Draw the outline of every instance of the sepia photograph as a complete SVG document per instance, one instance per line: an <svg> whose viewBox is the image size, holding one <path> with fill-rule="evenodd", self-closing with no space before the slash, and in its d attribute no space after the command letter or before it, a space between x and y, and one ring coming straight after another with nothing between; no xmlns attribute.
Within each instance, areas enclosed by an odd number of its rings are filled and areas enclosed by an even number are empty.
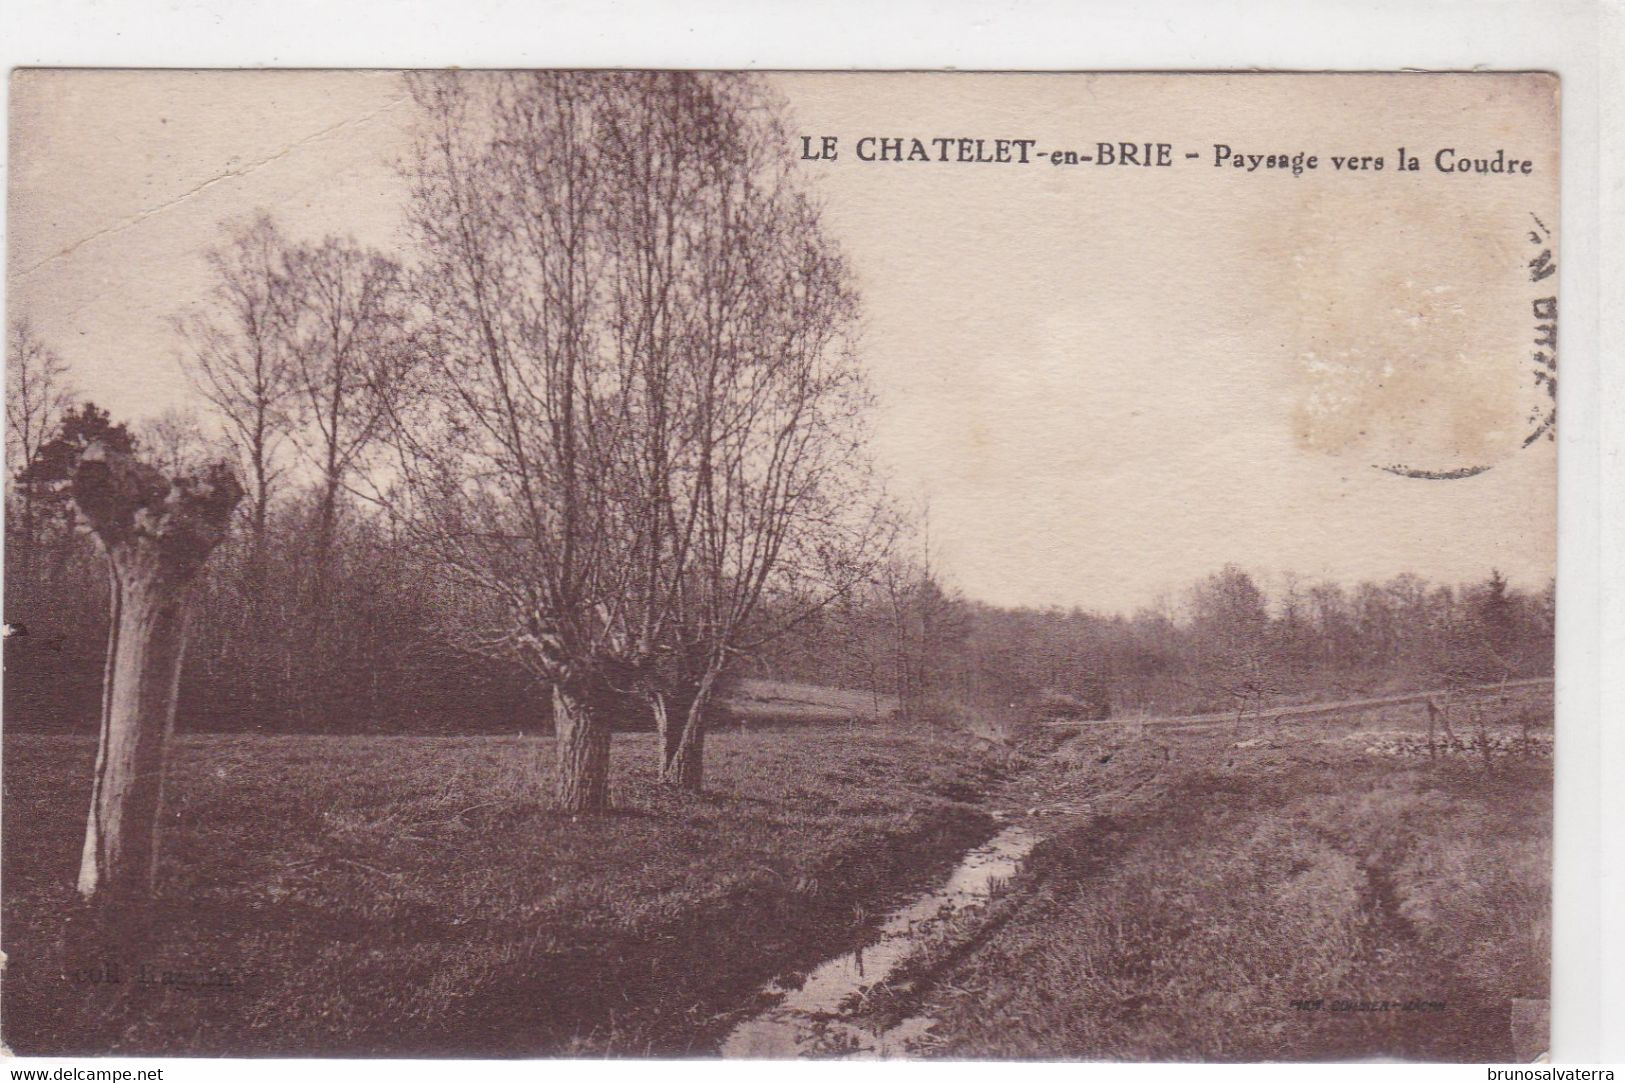
<svg viewBox="0 0 1625 1083"><path fill-rule="evenodd" d="M597 1058L1537 1062L1551 1051L1561 79L1545 71L1313 74L586 70L146 70L17 68L8 113L0 1042L22 1057Z"/></svg>

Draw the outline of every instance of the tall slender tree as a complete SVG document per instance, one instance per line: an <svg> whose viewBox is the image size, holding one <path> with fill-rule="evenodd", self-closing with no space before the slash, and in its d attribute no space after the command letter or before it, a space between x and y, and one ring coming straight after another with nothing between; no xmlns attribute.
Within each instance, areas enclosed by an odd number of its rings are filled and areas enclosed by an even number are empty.
<svg viewBox="0 0 1625 1083"><path fill-rule="evenodd" d="M317 478L315 541L319 565L325 567L331 553L341 496L354 474L366 468L369 455L384 433L391 404L408 377L413 359L400 266L395 261L342 238L330 237L319 243L293 245L285 257L291 284L285 334L297 406L292 434Z"/></svg>
<svg viewBox="0 0 1625 1083"><path fill-rule="evenodd" d="M13 481L33 463L67 411L74 395L69 369L66 361L39 336L30 319L24 316L12 320L8 326L6 364L6 454L8 481ZM26 558L31 560L36 541L37 511L32 487L19 484L16 489L21 544Z"/></svg>
<svg viewBox="0 0 1625 1083"><path fill-rule="evenodd" d="M285 448L296 424L298 370L289 335L295 318L297 282L290 266L291 244L268 215L225 226L225 238L205 255L214 280L206 299L175 318L186 347L182 363L199 392L216 410L246 478L249 527L256 554L263 550L271 505L286 468Z"/></svg>

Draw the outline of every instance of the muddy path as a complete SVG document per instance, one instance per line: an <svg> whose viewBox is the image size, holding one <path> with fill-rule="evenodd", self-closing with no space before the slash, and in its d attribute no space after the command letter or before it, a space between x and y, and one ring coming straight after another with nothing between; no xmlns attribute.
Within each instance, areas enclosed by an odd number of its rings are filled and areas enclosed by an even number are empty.
<svg viewBox="0 0 1625 1083"><path fill-rule="evenodd" d="M966 854L945 881L890 913L881 923L871 943L824 961L792 987L775 980L763 993L774 1005L737 1025L720 1046L720 1055L730 1058L777 1058L864 1053L879 1056L904 1056L916 1029L905 1024L878 1032L857 1022L850 1010L869 990L884 984L897 967L910 958L933 931L969 910L987 903L997 885L1014 875L1041 837L1030 827L1014 823Z"/></svg>
<svg viewBox="0 0 1625 1083"><path fill-rule="evenodd" d="M756 1010L735 1024L717 1049L723 1058L903 1058L916 1056L933 1042L934 1018L909 1013L927 989L915 984L913 972L924 958L950 955L980 935L991 922L1008 920L1021 901L1003 890L1022 871L1035 847L1102 808L1118 810L1153 803L1161 794L1160 780L1166 767L1159 747L1096 752L1091 741L1088 764L1082 764L1064 747L1038 756L983 796L984 806L1001 829L992 838L968 850L950 872L931 887L901 902L888 912L861 947L829 957L811 969L783 974L758 991Z"/></svg>

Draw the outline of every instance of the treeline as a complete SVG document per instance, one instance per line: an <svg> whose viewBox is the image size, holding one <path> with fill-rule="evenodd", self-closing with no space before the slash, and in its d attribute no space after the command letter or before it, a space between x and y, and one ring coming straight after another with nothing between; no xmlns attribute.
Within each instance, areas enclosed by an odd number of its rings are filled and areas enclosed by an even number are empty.
<svg viewBox="0 0 1625 1083"><path fill-rule="evenodd" d="M1551 674L1553 662L1554 592L1514 590L1498 572L1466 585L1432 585L1411 574L1352 587L1287 579L1270 596L1244 570L1227 566L1170 604L1124 616L1069 609L1002 608L966 599L917 566L895 560L874 577L799 617L757 649L739 673L862 689L916 717L931 718L955 702L984 709L1067 711L1091 715L1201 711ZM199 588L180 694L179 725L204 731L402 733L535 732L548 726L545 691L525 669L484 649L480 594L449 581L383 515L341 492L334 498L332 528L319 529L327 511L321 486L286 484L256 533L248 519L217 551ZM90 731L97 716L107 631L107 573L91 539L77 530L49 468L34 468L12 486L7 519L6 616L25 633L7 640L4 693L8 726L57 732ZM98 438L162 461L201 455L200 436L173 418L131 433L88 404L64 410L36 463ZM622 728L648 728L648 716L634 710L616 721Z"/></svg>
<svg viewBox="0 0 1625 1083"><path fill-rule="evenodd" d="M1514 589L1497 570L1475 583L1441 586L1410 574L1351 587L1287 577L1271 596L1243 569L1227 565L1171 602L1126 616L1091 613L1080 608L1002 608L971 601L945 589L929 570L894 564L887 573L772 646L756 660L757 676L866 688L897 703L903 713L929 718L959 709L1072 714L1085 717L1218 711L1550 675L1553 671L1555 580L1538 592Z"/></svg>

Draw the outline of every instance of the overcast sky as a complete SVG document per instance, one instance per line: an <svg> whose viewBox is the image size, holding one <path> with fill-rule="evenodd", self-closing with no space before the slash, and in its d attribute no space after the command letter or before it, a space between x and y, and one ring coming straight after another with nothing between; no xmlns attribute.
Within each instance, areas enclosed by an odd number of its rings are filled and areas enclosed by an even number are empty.
<svg viewBox="0 0 1625 1083"><path fill-rule="evenodd" d="M857 272L865 306L864 354L880 401L877 451L903 493L929 503L934 554L966 593L993 602L1131 610L1233 561L1271 580L1288 571L1348 581L1409 571L1450 582L1482 577L1494 565L1527 586L1553 574L1555 493L1553 445L1519 449L1536 395L1529 378L1531 214L1556 228L1555 96L1546 80L1428 77L1321 80L1289 77L829 76L775 76L798 134L839 136L841 158L803 166ZM225 220L265 207L294 235L348 234L381 248L400 248L403 187L392 166L407 150L413 107L392 73L69 73L15 76L10 161L8 311L25 314L71 363L80 389L124 419L196 402L180 368L169 318L208 288L201 254ZM855 141L868 136L1034 138L1040 147L1092 150L1097 140L1171 143L1172 168L859 162ZM1443 147L1531 159L1530 176L1442 175L1432 154ZM1245 152L1307 151L1321 158L1313 173L1214 167L1214 142ZM1471 479L1422 481L1375 469L1389 463L1436 471L1490 465ZM1334 172L1330 155L1384 155L1383 174ZM1399 145L1422 159L1418 173L1395 171Z"/></svg>

